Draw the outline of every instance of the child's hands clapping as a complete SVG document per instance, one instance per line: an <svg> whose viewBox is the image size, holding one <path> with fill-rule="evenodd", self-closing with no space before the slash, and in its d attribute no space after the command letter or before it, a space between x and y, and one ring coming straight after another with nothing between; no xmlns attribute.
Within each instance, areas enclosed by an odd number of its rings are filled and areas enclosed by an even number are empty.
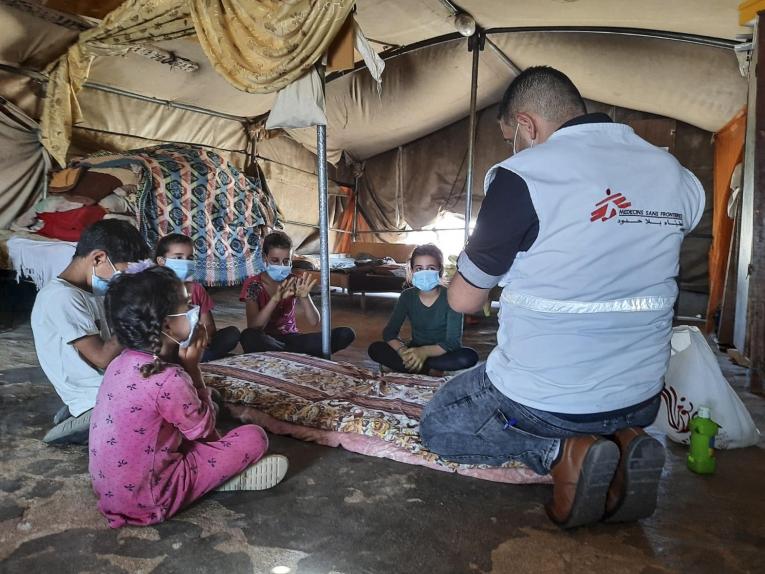
<svg viewBox="0 0 765 574"><path fill-rule="evenodd" d="M297 280L295 287L295 293L297 297L301 298L305 298L309 296L311 291L315 286L317 284L317 280L306 273L303 273Z"/></svg>
<svg viewBox="0 0 765 574"><path fill-rule="evenodd" d="M277 287L276 291L273 296L273 299L277 302L279 302L290 297L294 297L296 292L296 277L289 277L280 283Z"/></svg>

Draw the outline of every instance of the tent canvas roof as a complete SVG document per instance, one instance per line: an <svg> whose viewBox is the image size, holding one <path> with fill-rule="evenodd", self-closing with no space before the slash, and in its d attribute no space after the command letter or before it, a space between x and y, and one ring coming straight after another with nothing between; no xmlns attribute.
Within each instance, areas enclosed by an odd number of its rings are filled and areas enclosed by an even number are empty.
<svg viewBox="0 0 765 574"><path fill-rule="evenodd" d="M733 50L664 39L584 33L514 32L490 35L491 40L520 68L543 63L558 67L571 76L586 98L676 118L713 132L721 127L746 103L746 87ZM327 84L328 146L331 161L337 161L343 149L356 159L364 159L420 138L465 116L469 99L470 56L464 38L403 54L388 61L383 77L382 93L378 95L376 84L364 70L343 76ZM706 0L644 1L582 0L571 2L556 0L468 0L458 3L484 28L558 26L624 27L691 34L731 40L744 30L737 25L737 0ZM241 117L260 116L270 109L275 96L241 93L216 74L194 37L156 44L200 65L196 73L176 70L137 55L96 58L88 81L163 100L189 104ZM439 0L358 0L356 18L367 36L382 46L404 46L455 32L446 3ZM0 44L0 62L40 69L75 38L75 32L0 4L0 19L5 36ZM496 102L513 74L489 47L482 54L479 78L479 108ZM315 146L313 130L293 130L289 135L309 149ZM98 3L47 1L49 5L81 11Z"/></svg>

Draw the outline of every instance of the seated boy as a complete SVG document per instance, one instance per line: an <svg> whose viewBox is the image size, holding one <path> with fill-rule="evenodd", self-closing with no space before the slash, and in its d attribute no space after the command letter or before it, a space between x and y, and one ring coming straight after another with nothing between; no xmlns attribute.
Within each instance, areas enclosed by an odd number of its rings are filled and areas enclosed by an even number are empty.
<svg viewBox="0 0 765 574"><path fill-rule="evenodd" d="M242 332L241 343L245 353L272 351L287 351L322 357L321 332L300 334L296 324L296 307L312 327L318 327L322 319L309 294L317 282L305 274L299 277L292 275L292 241L285 233L276 230L264 238L262 248L266 271L245 280L239 299L246 302L247 329ZM354 331L348 327L332 328L331 347L333 353L348 347L356 337Z"/></svg>
<svg viewBox="0 0 765 574"><path fill-rule="evenodd" d="M31 317L31 323L37 355L42 369L65 405L54 418L55 427L48 432L43 440L48 444L86 443L89 431L90 416L102 378L103 371L122 348L111 333L105 317L103 298L109 282L115 275L125 271L129 264L149 257L148 246L135 227L124 221L116 220L103 220L95 223L83 231L72 260L63 272L41 289L36 298Z"/></svg>
<svg viewBox="0 0 765 574"><path fill-rule="evenodd" d="M193 280L195 265L192 239L186 235L174 233L165 236L158 241L155 252L155 260L158 265L166 266L173 270L177 277L185 282L191 298L191 303L200 307L200 323L206 328L209 344L202 357L202 362L212 361L223 357L235 348L239 342L240 332L238 328L233 326L217 329L212 313L215 303L201 284Z"/></svg>

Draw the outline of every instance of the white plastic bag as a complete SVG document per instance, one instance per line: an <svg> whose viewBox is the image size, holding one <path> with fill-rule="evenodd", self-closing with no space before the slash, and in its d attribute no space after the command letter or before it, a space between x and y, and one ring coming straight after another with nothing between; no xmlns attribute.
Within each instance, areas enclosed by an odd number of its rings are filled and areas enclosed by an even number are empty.
<svg viewBox="0 0 765 574"><path fill-rule="evenodd" d="M661 407L652 428L666 434L672 441L688 445L690 438L688 423L701 405L711 409L711 417L720 427L715 443L716 448L727 449L750 446L759 442L759 432L745 406L722 374L716 356L697 327L680 326L673 329L671 356L663 390Z"/></svg>

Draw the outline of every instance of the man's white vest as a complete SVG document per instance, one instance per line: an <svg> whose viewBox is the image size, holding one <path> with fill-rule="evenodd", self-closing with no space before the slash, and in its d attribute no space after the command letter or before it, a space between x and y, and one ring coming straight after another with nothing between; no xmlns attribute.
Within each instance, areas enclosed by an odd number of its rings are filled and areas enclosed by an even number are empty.
<svg viewBox="0 0 765 574"><path fill-rule="evenodd" d="M559 129L543 144L524 150L490 169L484 182L487 191L499 166L518 174L526 183L539 220L539 235L529 250L518 254L511 268L500 281L502 291L498 343L487 361L487 376L502 393L521 404L546 411L575 414L596 413L625 408L649 399L661 390L669 358L673 308L676 299L680 249L683 238L700 220L704 206L704 191L698 180L671 155L641 139L626 124L588 123Z"/></svg>

